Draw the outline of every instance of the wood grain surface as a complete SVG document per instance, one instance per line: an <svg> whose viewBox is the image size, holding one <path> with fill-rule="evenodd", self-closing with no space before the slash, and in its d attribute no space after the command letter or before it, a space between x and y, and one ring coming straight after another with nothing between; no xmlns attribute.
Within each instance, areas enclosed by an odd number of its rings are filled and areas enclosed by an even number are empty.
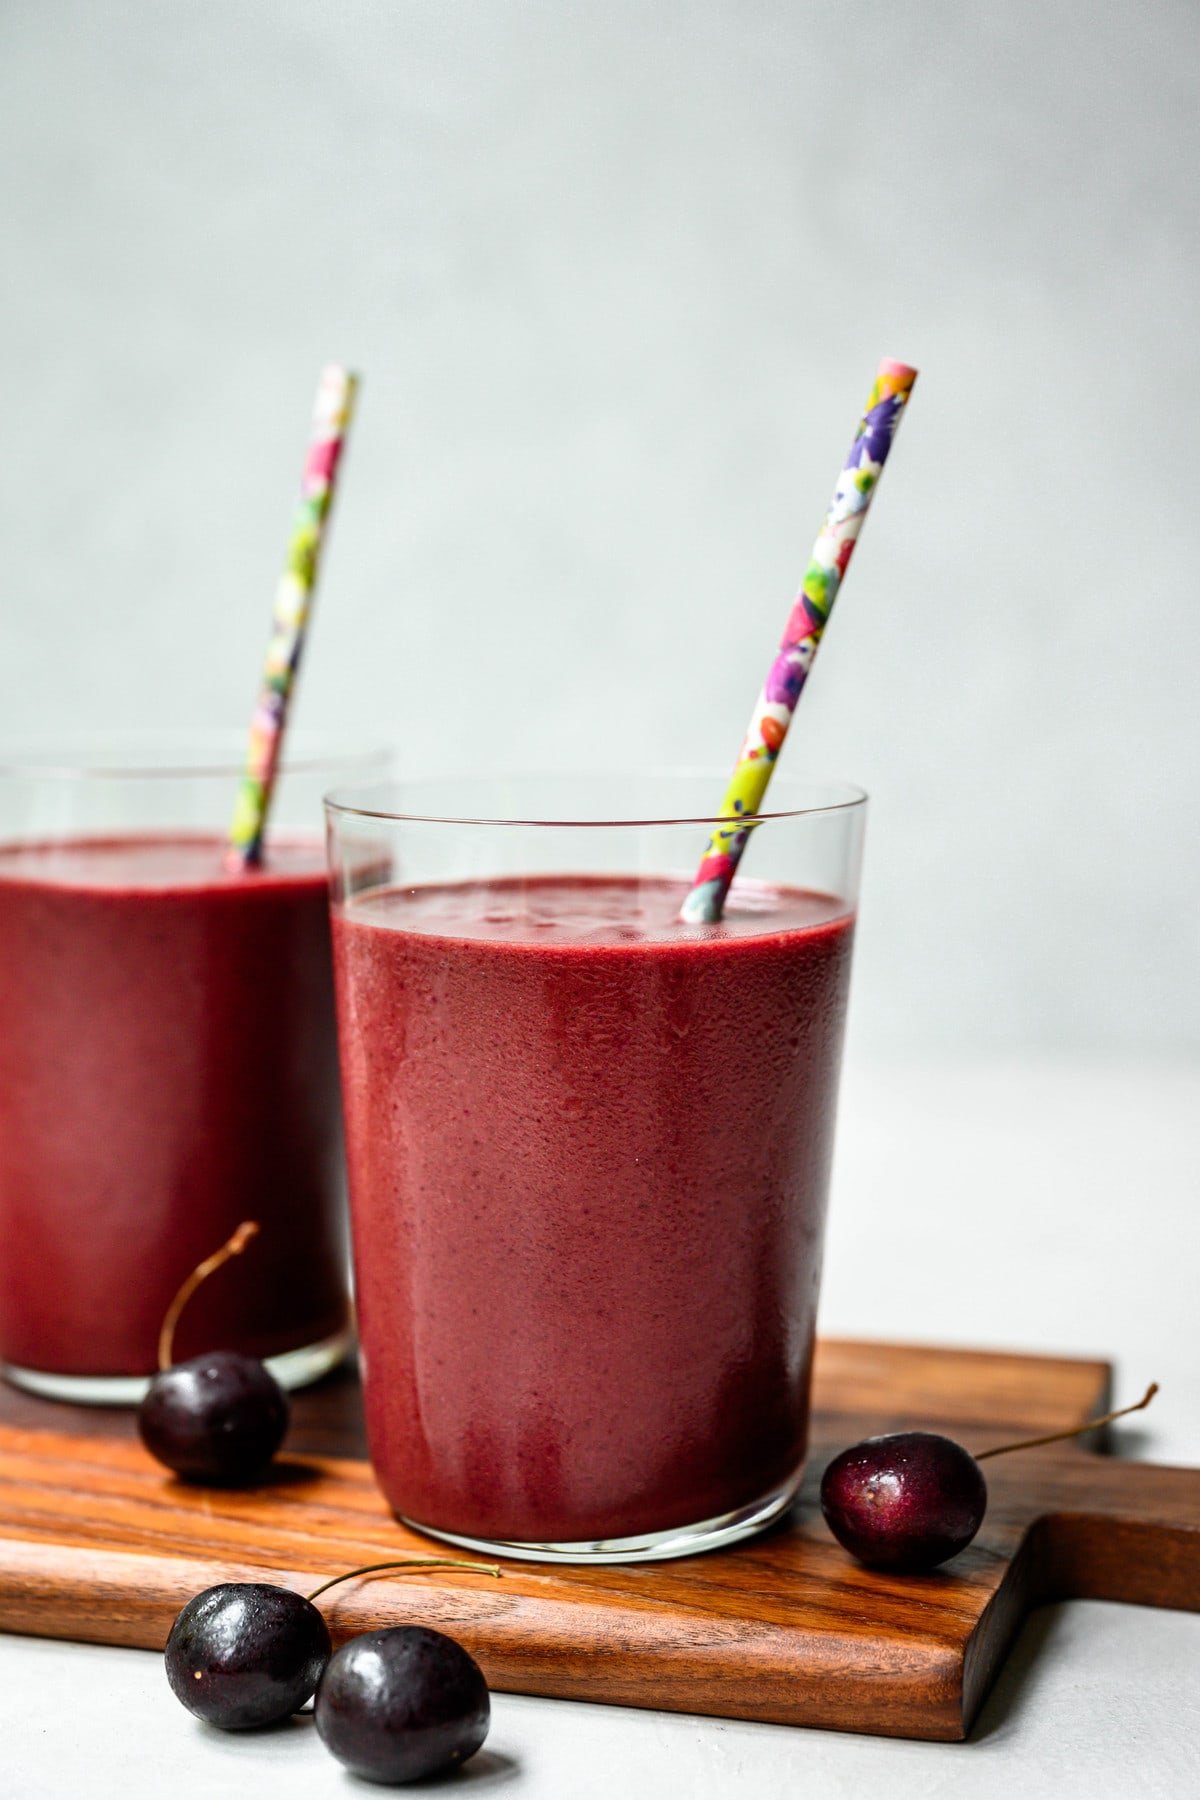
<svg viewBox="0 0 1200 1800"><path fill-rule="evenodd" d="M789 1520L749 1545L673 1563L587 1569L505 1562L501 1579L436 1570L345 1584L321 1602L336 1640L388 1624L417 1620L448 1629L475 1653L493 1686L511 1691L919 1738L964 1737L1026 1610L1044 1600L1077 1595L1200 1610L1200 1472L1119 1461L1071 1443L988 1463L989 1512L977 1540L945 1569L923 1577L890 1577L862 1570L830 1538L814 1501L821 1471L831 1453L869 1432L910 1427L944 1429L977 1451L1010 1438L1080 1423L1109 1404L1109 1369L1102 1362L825 1340L817 1355L814 1445L803 1495ZM137 1444L129 1414L59 1406L0 1391L0 1630L160 1648L181 1604L219 1579L267 1579L312 1588L321 1577L364 1562L440 1548L394 1522L364 1460L358 1385L345 1374L298 1398L286 1454L272 1484L240 1494L189 1487L166 1477Z"/></svg>

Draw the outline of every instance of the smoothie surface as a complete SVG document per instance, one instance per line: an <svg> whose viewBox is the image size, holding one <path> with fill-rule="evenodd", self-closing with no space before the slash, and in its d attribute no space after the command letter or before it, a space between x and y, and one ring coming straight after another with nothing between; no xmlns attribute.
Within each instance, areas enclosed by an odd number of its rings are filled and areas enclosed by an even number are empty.
<svg viewBox="0 0 1200 1800"><path fill-rule="evenodd" d="M483 941L559 949L574 946L664 947L760 937L820 927L847 917L848 907L834 896L740 880L717 924L686 924L677 916L690 882L662 877L545 875L520 879L382 889L352 899L343 909L349 922L453 940Z"/></svg>
<svg viewBox="0 0 1200 1800"><path fill-rule="evenodd" d="M0 845L0 880L52 884L93 891L148 892L226 888L301 880L307 884L324 872L323 846L318 838L285 838L269 845L267 860L260 869L243 870L228 863L224 841L210 834L90 836Z"/></svg>

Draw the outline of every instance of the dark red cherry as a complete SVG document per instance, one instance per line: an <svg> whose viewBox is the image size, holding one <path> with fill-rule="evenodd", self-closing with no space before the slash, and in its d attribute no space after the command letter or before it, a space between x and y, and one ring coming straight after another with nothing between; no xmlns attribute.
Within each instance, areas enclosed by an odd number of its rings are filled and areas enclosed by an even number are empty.
<svg viewBox="0 0 1200 1800"><path fill-rule="evenodd" d="M911 1431L868 1438L840 1453L825 1469L820 1488L821 1507L828 1526L840 1543L869 1568L915 1574L933 1569L965 1548L976 1535L987 1509L987 1488L979 1463L991 1457L1045 1445L1078 1436L1148 1406L1158 1388L1153 1382L1140 1401L1072 1428L987 1449L974 1456L956 1442L939 1434Z"/></svg>
<svg viewBox="0 0 1200 1800"><path fill-rule="evenodd" d="M230 1350L217 1350L176 1365L173 1361L174 1334L180 1315L197 1288L245 1248L259 1230L256 1221L245 1221L218 1250L205 1259L188 1275L168 1307L160 1333L158 1349L159 1372L152 1379L137 1412L138 1430L147 1449L158 1461L186 1480L224 1486L249 1485L264 1476L285 1435L290 1411L281 1386L258 1358Z"/></svg>
<svg viewBox="0 0 1200 1800"><path fill-rule="evenodd" d="M927 1432L906 1432L871 1438L844 1451L825 1469L820 1492L822 1510L832 1533L844 1547L869 1567L909 1573L930 1570L958 1553L975 1537L987 1509L987 1487L976 1459L951 1439Z"/></svg>
<svg viewBox="0 0 1200 1800"><path fill-rule="evenodd" d="M278 1722L299 1710L313 1695L333 1649L323 1616L310 1601L289 1589L267 1584L230 1583L209 1588L188 1602L175 1619L165 1651L166 1674L173 1692L187 1709L206 1722L226 1730L250 1729Z"/></svg>
<svg viewBox="0 0 1200 1800"><path fill-rule="evenodd" d="M359 1635L342 1646L329 1661L317 1692L314 1715L318 1733L333 1755L355 1774L380 1784L401 1784L436 1774L465 1762L484 1743L490 1724L490 1699L484 1676L470 1654L453 1639L437 1631L417 1626L405 1626Z"/></svg>
<svg viewBox="0 0 1200 1800"><path fill-rule="evenodd" d="M257 1482L266 1473L286 1433L290 1409L279 1384L260 1360L232 1351L217 1351L165 1369L154 1376L137 1412L138 1429L144 1445L157 1460L186 1480L223 1486L240 1486Z"/></svg>

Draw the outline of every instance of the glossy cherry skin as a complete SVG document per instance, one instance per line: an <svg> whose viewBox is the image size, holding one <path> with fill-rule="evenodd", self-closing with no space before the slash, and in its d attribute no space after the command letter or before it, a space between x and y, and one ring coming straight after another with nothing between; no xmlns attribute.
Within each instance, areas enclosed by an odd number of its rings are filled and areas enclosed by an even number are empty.
<svg viewBox="0 0 1200 1800"><path fill-rule="evenodd" d="M382 1784L400 1784L429 1776L463 1763L482 1746L490 1725L490 1699L483 1673L466 1650L447 1635L424 1627L406 1626L359 1635L342 1646L331 1658L316 1694L315 1717L318 1734L332 1753L355 1774Z"/></svg>
<svg viewBox="0 0 1200 1800"><path fill-rule="evenodd" d="M312 1697L332 1652L329 1631L319 1610L300 1594L281 1587L262 1584L228 1583L207 1589L188 1602L176 1618L165 1651L166 1674L172 1690L184 1706L202 1720L226 1730L241 1730L272 1724L291 1716Z"/></svg>
<svg viewBox="0 0 1200 1800"><path fill-rule="evenodd" d="M978 1463L962 1446L941 1435L922 1432L905 1432L870 1438L845 1450L828 1465L821 1482L821 1509L832 1533L844 1547L867 1566L877 1569L911 1573L930 1570L960 1552L976 1535L988 1505L986 1483Z"/></svg>
<svg viewBox="0 0 1200 1800"><path fill-rule="evenodd" d="M186 1480L214 1485L235 1486L252 1484L266 1472L286 1433L289 1404L278 1382L258 1359L231 1351L217 1351L168 1368L154 1376L138 1409L137 1420L142 1442L157 1460Z"/></svg>

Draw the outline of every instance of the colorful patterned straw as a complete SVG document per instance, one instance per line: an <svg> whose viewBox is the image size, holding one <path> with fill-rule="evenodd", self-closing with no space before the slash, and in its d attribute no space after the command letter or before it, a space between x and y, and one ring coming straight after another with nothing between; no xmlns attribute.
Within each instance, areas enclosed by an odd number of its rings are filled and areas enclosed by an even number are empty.
<svg viewBox="0 0 1200 1800"><path fill-rule="evenodd" d="M318 384L309 444L283 572L275 596L272 631L250 733L246 765L241 779L229 835L230 855L245 868L262 862L264 836L291 698L305 638L340 460L354 407L359 378L339 366L324 368Z"/></svg>
<svg viewBox="0 0 1200 1800"><path fill-rule="evenodd" d="M718 815L721 819L752 819L758 812L868 510L900 418L918 371L901 363L885 360L880 364L867 406L837 485L775 659L754 712ZM718 922L739 863L754 826L732 825L714 829L680 915L689 924Z"/></svg>

